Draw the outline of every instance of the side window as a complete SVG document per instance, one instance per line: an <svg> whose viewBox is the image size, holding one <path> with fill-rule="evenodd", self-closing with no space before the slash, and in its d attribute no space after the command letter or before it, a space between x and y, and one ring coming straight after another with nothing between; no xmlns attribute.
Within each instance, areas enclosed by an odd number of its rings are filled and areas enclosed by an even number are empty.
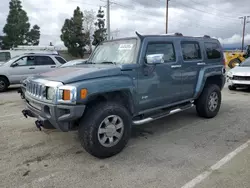
<svg viewBox="0 0 250 188"><path fill-rule="evenodd" d="M35 60L34 56L26 56L21 58L15 62L16 64L17 62L18 66L31 66L35 65Z"/></svg>
<svg viewBox="0 0 250 188"><path fill-rule="evenodd" d="M183 57L184 61L195 60L200 60L201 58L201 52L200 47L198 43L199 42L182 42L181 45Z"/></svg>
<svg viewBox="0 0 250 188"><path fill-rule="evenodd" d="M205 45L207 57L209 59L217 59L221 58L221 50L218 44L216 43L209 42L205 42Z"/></svg>
<svg viewBox="0 0 250 188"><path fill-rule="evenodd" d="M164 61L165 63L170 62L172 62L176 60L176 58L173 44L171 43L149 43L147 47L146 55L159 54L164 54Z"/></svg>
<svg viewBox="0 0 250 188"><path fill-rule="evenodd" d="M50 57L46 56L37 56L35 57L36 61L35 60L36 65L55 65L55 63Z"/></svg>
<svg viewBox="0 0 250 188"><path fill-rule="evenodd" d="M11 58L10 53L11 52L0 52L0 61L6 61L10 59Z"/></svg>
<svg viewBox="0 0 250 188"><path fill-rule="evenodd" d="M58 61L62 64L66 63L66 62L63 58L56 56L58 57L55 57L57 60Z"/></svg>

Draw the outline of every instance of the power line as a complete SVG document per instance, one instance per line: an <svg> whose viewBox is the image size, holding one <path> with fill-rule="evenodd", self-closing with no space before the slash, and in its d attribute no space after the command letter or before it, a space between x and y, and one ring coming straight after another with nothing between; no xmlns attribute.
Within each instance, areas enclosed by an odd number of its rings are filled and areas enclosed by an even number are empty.
<svg viewBox="0 0 250 188"><path fill-rule="evenodd" d="M247 19L250 18L250 16L242 16L238 18L243 20L243 28L242 43L242 53L244 49L244 45L245 33L245 28L247 23L250 23L250 21Z"/></svg>

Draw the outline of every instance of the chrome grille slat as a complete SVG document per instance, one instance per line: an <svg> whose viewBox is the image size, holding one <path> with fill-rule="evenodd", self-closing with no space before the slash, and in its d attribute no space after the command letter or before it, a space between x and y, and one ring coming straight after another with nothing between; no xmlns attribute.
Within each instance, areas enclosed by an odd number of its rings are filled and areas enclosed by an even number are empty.
<svg viewBox="0 0 250 188"><path fill-rule="evenodd" d="M44 91L46 87L43 84L32 81L28 81L26 86L28 94L29 94L34 97L41 99L45 98L44 97Z"/></svg>

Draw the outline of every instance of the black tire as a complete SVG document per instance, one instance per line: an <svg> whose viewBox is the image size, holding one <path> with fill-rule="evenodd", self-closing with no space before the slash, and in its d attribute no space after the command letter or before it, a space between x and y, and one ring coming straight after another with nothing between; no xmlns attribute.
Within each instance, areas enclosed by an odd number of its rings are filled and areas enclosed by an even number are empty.
<svg viewBox="0 0 250 188"><path fill-rule="evenodd" d="M8 80L4 77L0 77L0 92L2 92L6 91L9 85L9 84Z"/></svg>
<svg viewBox="0 0 250 188"><path fill-rule="evenodd" d="M234 91L236 90L236 87L232 85L230 85L229 84L228 89Z"/></svg>
<svg viewBox="0 0 250 188"><path fill-rule="evenodd" d="M238 59L237 58L230 60L230 62L228 63L228 67L232 68L230 69L234 68L236 63L240 64L242 62Z"/></svg>
<svg viewBox="0 0 250 188"><path fill-rule="evenodd" d="M215 117L218 113L221 105L221 91L219 87L219 86L212 84L210 85L208 85L204 88L202 93L196 102L196 110L198 115L205 118L211 118ZM216 108L212 111L209 107L209 99L212 93L213 95L215 91L218 97L217 104Z"/></svg>
<svg viewBox="0 0 250 188"><path fill-rule="evenodd" d="M81 144L87 152L94 156L98 158L107 158L115 155L122 151L126 145L130 137L131 130L132 118L126 107L118 103L112 102L103 102L96 105L94 105L89 109L87 111L80 122L79 132L79 136ZM114 146L108 147L103 146L99 140L98 133L99 127L104 119L112 115L116 115L120 117L123 122L123 133L119 141Z"/></svg>

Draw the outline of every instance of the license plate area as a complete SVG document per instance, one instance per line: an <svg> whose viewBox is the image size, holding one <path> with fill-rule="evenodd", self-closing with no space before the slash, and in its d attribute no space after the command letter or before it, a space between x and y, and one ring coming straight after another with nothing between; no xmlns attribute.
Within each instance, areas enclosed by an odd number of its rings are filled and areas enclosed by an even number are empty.
<svg viewBox="0 0 250 188"><path fill-rule="evenodd" d="M41 106L35 102L31 101L29 101L29 105L38 110L41 111Z"/></svg>

